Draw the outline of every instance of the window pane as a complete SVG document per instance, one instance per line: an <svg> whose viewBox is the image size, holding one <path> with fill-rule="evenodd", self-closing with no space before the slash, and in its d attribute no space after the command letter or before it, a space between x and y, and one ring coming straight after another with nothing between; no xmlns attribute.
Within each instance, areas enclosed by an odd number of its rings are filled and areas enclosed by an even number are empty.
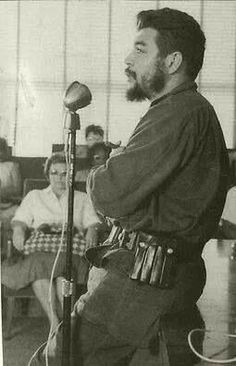
<svg viewBox="0 0 236 366"><path fill-rule="evenodd" d="M106 83L107 78L108 56L108 5L107 1L70 1L68 4L68 13L67 30L68 34L67 47L67 78L69 82L76 80L86 83L91 86Z"/></svg>
<svg viewBox="0 0 236 366"><path fill-rule="evenodd" d="M63 17L64 7L63 2L49 2L35 1L33 2L21 2L21 9L20 38L20 59L19 82L19 100L16 142L16 154L21 155L45 155L49 153L51 145L56 136L62 136L62 123L59 122L62 118L63 64Z"/></svg>
<svg viewBox="0 0 236 366"><path fill-rule="evenodd" d="M202 83L232 84L234 82L235 58L235 27L236 1L204 1L204 29L207 41L206 44L206 50L204 66L202 72Z"/></svg>
<svg viewBox="0 0 236 366"><path fill-rule="evenodd" d="M11 145L12 141L14 125L15 115L15 85L11 83L3 83L1 84L0 93L0 108L1 112L0 117L0 136L3 137L7 138L10 145Z"/></svg>
<svg viewBox="0 0 236 366"><path fill-rule="evenodd" d="M211 102L215 109L221 125L224 135L228 149L233 147L234 125L234 90L226 90L228 89L223 90L219 89L219 90L214 89L210 90L206 90L202 89L202 94Z"/></svg>
<svg viewBox="0 0 236 366"><path fill-rule="evenodd" d="M16 55L17 33L17 2L4 2L0 1L0 55L1 53L0 62L0 81L1 85L0 92L0 136L8 138L8 141L11 145L11 140L13 133L15 114L15 93L16 71Z"/></svg>
<svg viewBox="0 0 236 366"><path fill-rule="evenodd" d="M192 1L186 0L161 0L163 1L159 1L159 6L160 8L167 7L175 9L186 12L192 16L199 22L200 22L200 8L201 0L196 0Z"/></svg>
<svg viewBox="0 0 236 366"><path fill-rule="evenodd" d="M63 48L64 14L64 4L61 0L56 2L50 1L26 1L21 3L20 45L21 73L25 73L31 81L49 83L56 82L54 83L62 82L63 68Z"/></svg>
<svg viewBox="0 0 236 366"><path fill-rule="evenodd" d="M16 154L20 156L45 156L51 154L51 147L52 143L62 143L63 125L62 118L63 114L62 107L62 93L58 90L44 88L35 92L35 99L28 99L28 95L23 88L20 88L19 99L19 105L18 118Z"/></svg>

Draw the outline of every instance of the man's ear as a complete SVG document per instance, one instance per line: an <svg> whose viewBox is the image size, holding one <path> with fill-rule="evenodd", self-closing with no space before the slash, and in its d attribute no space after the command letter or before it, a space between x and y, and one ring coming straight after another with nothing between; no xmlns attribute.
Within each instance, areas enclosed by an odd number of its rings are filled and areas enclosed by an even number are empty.
<svg viewBox="0 0 236 366"><path fill-rule="evenodd" d="M183 63L183 57L181 52L177 51L166 56L165 61L165 63L166 69L169 75L173 74L180 68Z"/></svg>

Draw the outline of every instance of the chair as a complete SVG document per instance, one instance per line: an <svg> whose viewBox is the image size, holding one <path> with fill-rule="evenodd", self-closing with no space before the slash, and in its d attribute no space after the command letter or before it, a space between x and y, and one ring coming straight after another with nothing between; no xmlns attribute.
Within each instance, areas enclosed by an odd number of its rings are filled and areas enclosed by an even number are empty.
<svg viewBox="0 0 236 366"><path fill-rule="evenodd" d="M3 291L3 295L6 299L6 333L5 337L10 339L11 335L11 330L14 311L15 301L16 298L22 298L27 299L34 298L35 296L31 287L32 286L26 286L28 287L18 290L12 290L4 286ZM42 189L48 187L48 182L43 179L31 179L27 178L24 182L23 193L23 197L30 191L34 189ZM13 247L11 237L7 237L7 259L10 259L12 256L14 248Z"/></svg>

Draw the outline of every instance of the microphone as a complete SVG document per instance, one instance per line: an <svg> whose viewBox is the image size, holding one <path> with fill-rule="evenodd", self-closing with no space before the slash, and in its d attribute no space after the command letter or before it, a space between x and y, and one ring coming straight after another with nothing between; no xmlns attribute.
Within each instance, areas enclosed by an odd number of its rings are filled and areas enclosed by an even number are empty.
<svg viewBox="0 0 236 366"><path fill-rule="evenodd" d="M77 81L73 81L66 90L65 92L64 99L63 99L65 107L69 109L70 112L76 112L77 110L85 107L91 103L92 97L91 93L89 89L86 85L82 84Z"/></svg>

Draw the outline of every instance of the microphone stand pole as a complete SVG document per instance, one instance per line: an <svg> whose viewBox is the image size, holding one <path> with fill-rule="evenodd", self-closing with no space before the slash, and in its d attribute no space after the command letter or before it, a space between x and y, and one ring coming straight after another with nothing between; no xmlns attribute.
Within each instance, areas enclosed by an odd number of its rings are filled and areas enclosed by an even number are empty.
<svg viewBox="0 0 236 366"><path fill-rule="evenodd" d="M64 281L63 292L63 325L62 354L62 366L71 366L71 360L70 356L71 350L71 316L72 294L73 283L72 282L72 259L73 237L73 220L74 198L74 181L75 171L76 149L76 130L80 130L80 119L79 115L74 112L70 112L70 116L71 118L69 126L65 126L69 129L69 163L70 161L69 170L69 179L68 186L69 184L68 198L67 235L66 258L66 277Z"/></svg>

